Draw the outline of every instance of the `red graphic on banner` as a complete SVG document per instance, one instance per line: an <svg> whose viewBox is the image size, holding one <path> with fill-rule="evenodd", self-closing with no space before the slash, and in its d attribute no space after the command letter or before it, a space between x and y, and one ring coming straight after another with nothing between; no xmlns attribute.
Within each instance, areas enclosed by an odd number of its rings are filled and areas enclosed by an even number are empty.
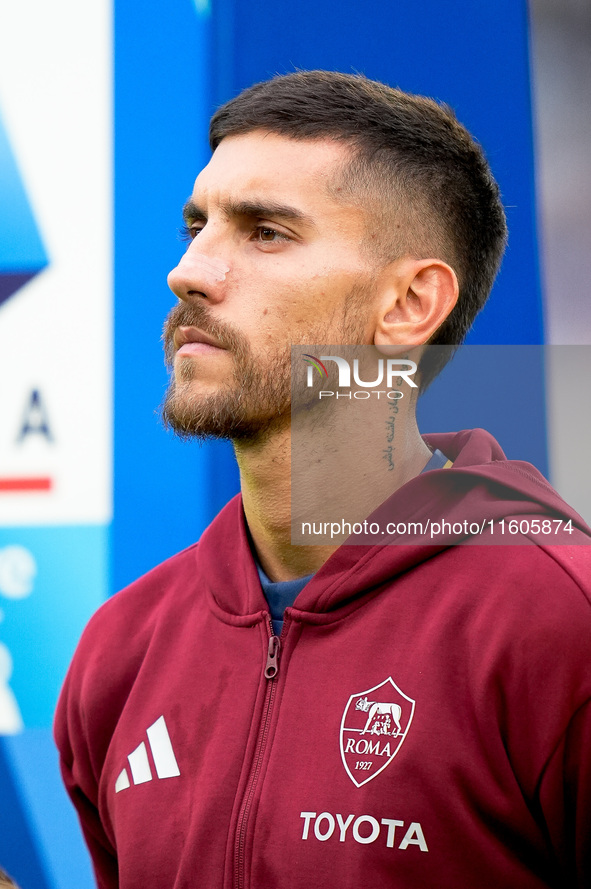
<svg viewBox="0 0 591 889"><path fill-rule="evenodd" d="M47 492L51 490L52 486L52 479L48 477L22 477L4 478L0 477L0 493L38 492Z"/></svg>

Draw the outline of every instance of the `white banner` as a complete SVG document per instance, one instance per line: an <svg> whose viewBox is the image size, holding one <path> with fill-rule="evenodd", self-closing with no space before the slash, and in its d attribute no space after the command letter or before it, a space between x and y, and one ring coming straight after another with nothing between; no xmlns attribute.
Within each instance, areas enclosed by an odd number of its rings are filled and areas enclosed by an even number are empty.
<svg viewBox="0 0 591 889"><path fill-rule="evenodd" d="M0 6L0 125L11 150L14 167L5 159L0 175L0 233L24 224L14 177L19 175L29 207L32 243L41 238L48 265L7 296L11 282L27 262L21 229L12 254L5 241L0 257L0 351L0 526L93 523L107 523L111 517L112 331L112 97L111 5L103 0L53 0L24 0Z"/></svg>

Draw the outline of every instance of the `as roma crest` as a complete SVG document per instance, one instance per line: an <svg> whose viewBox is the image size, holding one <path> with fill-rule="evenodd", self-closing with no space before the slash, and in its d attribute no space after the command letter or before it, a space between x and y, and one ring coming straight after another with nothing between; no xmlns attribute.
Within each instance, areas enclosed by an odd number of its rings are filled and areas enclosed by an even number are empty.
<svg viewBox="0 0 591 889"><path fill-rule="evenodd" d="M382 772L391 762L398 752L408 732L414 715L415 701L406 695L397 686L389 676L384 682L370 689L351 696L344 711L341 723L340 738L341 755L346 772L357 787L361 787Z"/></svg>

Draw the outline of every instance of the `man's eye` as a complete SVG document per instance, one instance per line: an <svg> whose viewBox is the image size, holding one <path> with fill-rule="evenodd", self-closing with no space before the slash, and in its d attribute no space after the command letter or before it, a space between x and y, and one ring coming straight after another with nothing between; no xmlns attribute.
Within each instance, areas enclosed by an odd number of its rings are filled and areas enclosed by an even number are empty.
<svg viewBox="0 0 591 889"><path fill-rule="evenodd" d="M268 242L266 243L282 240L286 241L290 239L281 232L273 228L266 226L259 226L255 231L255 235L257 239L263 242Z"/></svg>
<svg viewBox="0 0 591 889"><path fill-rule="evenodd" d="M198 223L195 223L190 226L184 223L180 230L180 235L182 240L187 242L192 240L199 234L203 227L204 226Z"/></svg>

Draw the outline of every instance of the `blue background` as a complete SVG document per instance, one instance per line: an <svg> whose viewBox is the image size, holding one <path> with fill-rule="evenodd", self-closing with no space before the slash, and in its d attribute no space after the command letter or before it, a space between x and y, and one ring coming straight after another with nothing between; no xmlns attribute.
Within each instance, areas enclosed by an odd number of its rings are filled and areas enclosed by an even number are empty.
<svg viewBox="0 0 591 889"><path fill-rule="evenodd" d="M299 67L353 71L447 101L484 146L508 207L510 241L506 259L491 301L477 321L470 343L542 343L543 337L537 248L527 13L523 0L503 0L491 5L468 0L342 3L310 2L240 3L236 0L215 0L210 10L204 1L172 0L165 5L118 0L115 5L115 116L114 125L115 177L114 259L115 267L114 517L111 530L103 528L29 529L1 531L0 543L22 542L34 552L40 568L36 589L28 601L1 602L6 614L0 633L15 658L14 687L25 718L26 732L0 741L0 863L12 872L24 889L88 889L92 884L87 858L59 780L48 726L57 691L79 631L106 591L116 591L168 556L194 541L226 500L239 488L236 467L228 444L183 444L164 432L156 414L167 383L159 337L165 315L175 300L166 285L166 276L184 250L178 235L182 208L199 170L208 161L207 120L217 105L251 83ZM514 423L510 451L536 439L538 466L545 467L545 432L541 366L532 372L528 419ZM473 390L457 408L427 396L423 409L423 428L455 428L466 408L483 409L481 392Z"/></svg>
<svg viewBox="0 0 591 889"><path fill-rule="evenodd" d="M167 380L157 339L165 314L175 301L166 286L166 274L176 264L183 248L175 233L181 223L181 210L199 170L208 161L207 122L216 106L254 82L299 68L332 68L364 75L447 101L484 146L508 208L511 243L491 301L477 321L469 341L475 343L543 343L542 316L537 251L527 12L525 3L514 0L482 5L464 0L357 4L349 0L338 5L306 0L296 6L284 2L243 4L230 0L213 2L210 15L199 15L189 0L175 0L165 11L128 0L119 0L116 7L116 181L122 185L116 189L115 466L115 511L113 545L114 588L120 588L168 556L193 542L238 486L237 470L228 444L183 444L162 431L154 412L164 393ZM544 408L541 396L534 400L531 430L540 442L538 465L545 470ZM446 416L445 429L456 427L453 406ZM423 409L424 429L431 427L428 405Z"/></svg>

